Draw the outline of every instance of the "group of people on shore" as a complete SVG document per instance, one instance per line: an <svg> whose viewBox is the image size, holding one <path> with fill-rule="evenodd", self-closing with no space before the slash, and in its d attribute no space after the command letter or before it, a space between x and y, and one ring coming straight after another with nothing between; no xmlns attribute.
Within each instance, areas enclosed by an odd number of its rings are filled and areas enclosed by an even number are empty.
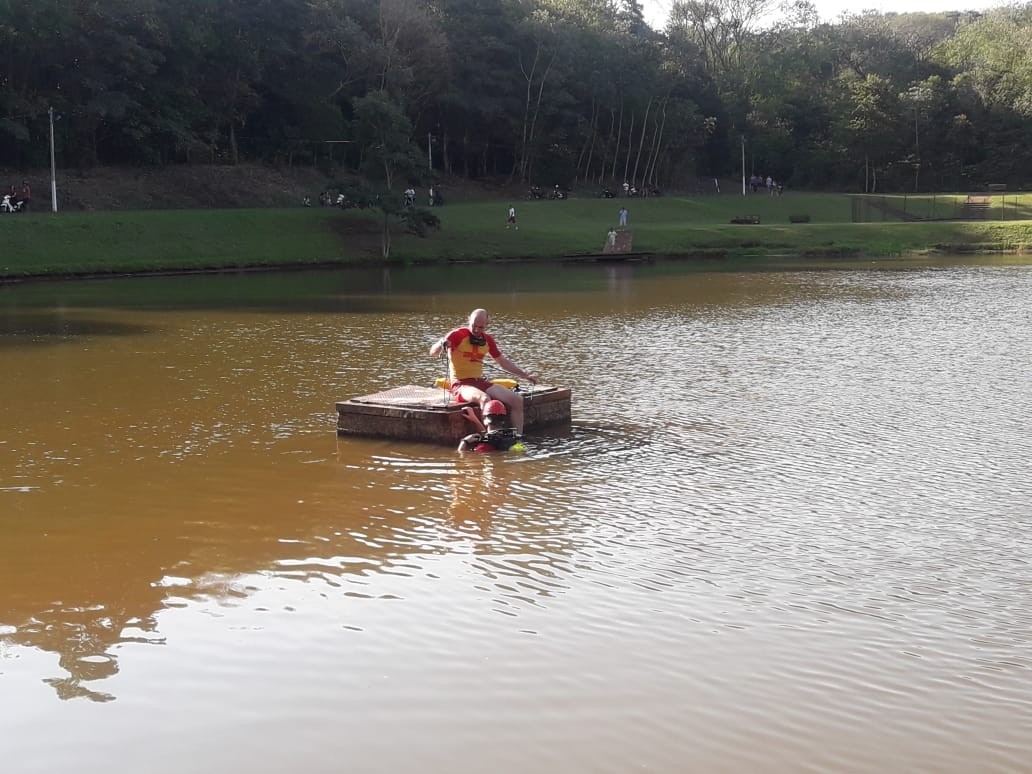
<svg viewBox="0 0 1032 774"><path fill-rule="evenodd" d="M16 185L12 184L0 200L0 213L28 212L30 208L32 199L32 192L28 181L23 181L20 191Z"/></svg>
<svg viewBox="0 0 1032 774"><path fill-rule="evenodd" d="M433 343L429 350L430 356L435 357L445 354L448 360L450 393L455 400L474 404L480 413L471 406L464 409L463 414L477 430L465 436L460 443L459 451L509 451L521 442L524 422L524 398L518 391L495 383L484 378L483 361L488 355L505 372L534 384L539 383L536 376L518 366L502 354L494 338L488 333L489 315L485 309L479 308L471 312L466 325L455 328Z"/></svg>
<svg viewBox="0 0 1032 774"><path fill-rule="evenodd" d="M531 200L540 200L544 199L557 200L564 200L568 198L569 194L566 189L561 188L559 184L555 184L552 190L547 193L539 186L533 184L528 193L527 198Z"/></svg>
<svg viewBox="0 0 1032 774"><path fill-rule="evenodd" d="M784 189L784 185L775 180L769 175L765 178L760 175L750 175L749 184L752 193L757 193L765 190L769 196L782 195Z"/></svg>
<svg viewBox="0 0 1032 774"><path fill-rule="evenodd" d="M428 195L427 204L431 207L444 205L444 198L440 186L430 186L428 190ZM403 191L403 201L406 208L414 207L416 203L417 194L415 189L411 185Z"/></svg>

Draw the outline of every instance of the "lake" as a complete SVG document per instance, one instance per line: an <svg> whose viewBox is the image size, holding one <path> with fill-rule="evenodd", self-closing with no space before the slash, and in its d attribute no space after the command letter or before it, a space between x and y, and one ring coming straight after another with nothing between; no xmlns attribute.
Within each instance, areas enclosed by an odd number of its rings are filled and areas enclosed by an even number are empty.
<svg viewBox="0 0 1032 774"><path fill-rule="evenodd" d="M0 286L0 758L5 774L75 772L444 772L980 771L1027 770L1032 756L1032 476L1032 263L1027 258L946 258L853 263L570 265L499 264L380 270L121 279ZM529 437L523 454L461 455L446 447L335 437L335 401L406 384L431 385L445 365L426 354L431 342L484 305L503 353L545 382L573 389L573 426L565 433Z"/></svg>

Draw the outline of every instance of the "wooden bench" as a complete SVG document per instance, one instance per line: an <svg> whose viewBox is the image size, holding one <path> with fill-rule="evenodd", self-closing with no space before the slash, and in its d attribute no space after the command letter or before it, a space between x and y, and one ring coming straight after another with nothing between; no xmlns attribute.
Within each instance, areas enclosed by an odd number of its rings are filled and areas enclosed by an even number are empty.
<svg viewBox="0 0 1032 774"><path fill-rule="evenodd" d="M811 219L811 216L807 214L800 214L796 215L789 215L789 223L809 223Z"/></svg>
<svg viewBox="0 0 1032 774"><path fill-rule="evenodd" d="M730 224L760 224L761 220L759 215L748 215L744 216L739 216L731 219Z"/></svg>

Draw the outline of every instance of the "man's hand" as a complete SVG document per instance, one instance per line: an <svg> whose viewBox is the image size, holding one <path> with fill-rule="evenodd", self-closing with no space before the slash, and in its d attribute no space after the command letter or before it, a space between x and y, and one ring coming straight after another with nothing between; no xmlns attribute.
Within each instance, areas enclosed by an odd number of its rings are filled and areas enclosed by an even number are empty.
<svg viewBox="0 0 1032 774"><path fill-rule="evenodd" d="M479 431L484 432L485 427L476 413L475 408L468 406L461 410L462 415L470 422L476 426Z"/></svg>
<svg viewBox="0 0 1032 774"><path fill-rule="evenodd" d="M441 338L434 342L434 343L430 348L429 353L432 357L436 357L442 353L447 352L448 346L448 342L446 338Z"/></svg>

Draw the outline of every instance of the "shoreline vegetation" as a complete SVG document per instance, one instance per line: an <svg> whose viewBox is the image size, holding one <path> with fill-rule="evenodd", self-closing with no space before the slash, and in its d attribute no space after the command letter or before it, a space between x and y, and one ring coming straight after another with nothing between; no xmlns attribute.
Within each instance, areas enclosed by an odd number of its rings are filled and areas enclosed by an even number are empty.
<svg viewBox="0 0 1032 774"><path fill-rule="evenodd" d="M217 271L424 264L458 262L577 260L600 254L609 228L616 226L619 207L627 206L635 258L702 260L792 258L806 259L879 258L948 253L1025 253L1032 249L1032 194L997 194L979 220L949 220L963 215L966 194L867 196L793 192L771 197L764 194L607 199L574 196L566 201L522 201L505 198L457 198L434 210L442 227L421 237L405 233L400 223L392 226L390 260L381 258L383 214L375 210L342 210L334 208L200 209L33 213L0 216L3 249L0 253L0 282ZM509 204L517 207L519 231L504 228ZM758 217L759 224L731 224L731 219ZM852 223L854 213L874 222ZM809 223L790 222L807 215Z"/></svg>

